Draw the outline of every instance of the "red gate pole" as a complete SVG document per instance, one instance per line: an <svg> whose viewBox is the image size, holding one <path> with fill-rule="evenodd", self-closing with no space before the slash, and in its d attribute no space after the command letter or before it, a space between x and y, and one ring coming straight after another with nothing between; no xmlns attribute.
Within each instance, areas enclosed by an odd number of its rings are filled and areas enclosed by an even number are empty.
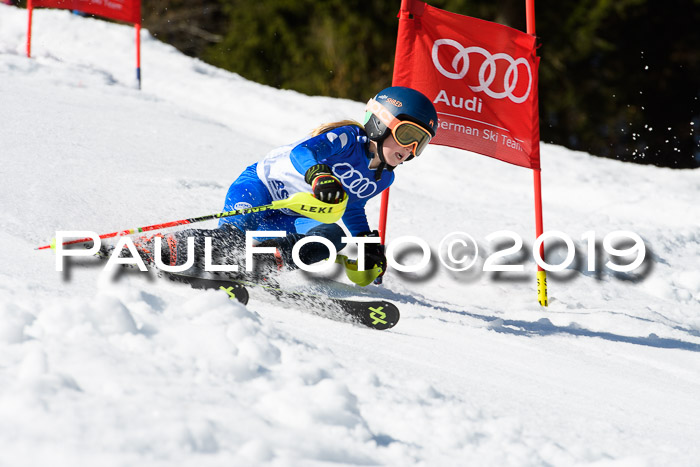
<svg viewBox="0 0 700 467"><path fill-rule="evenodd" d="M32 0L27 0L28 21L27 38L26 49L27 57L31 57L31 43L32 21L33 9L32 4Z"/></svg>
<svg viewBox="0 0 700 467"><path fill-rule="evenodd" d="M382 245L385 245L387 219L388 215L388 202L390 189L386 188L382 193L380 210L379 227L379 233ZM399 19L410 15L409 1L405 0L401 0L400 12L399 13ZM394 77L392 80L392 86L396 85L395 81L396 71L396 67L394 70ZM381 277L375 282L376 283L381 283Z"/></svg>
<svg viewBox="0 0 700 467"><path fill-rule="evenodd" d="M381 200L380 212L379 223L379 233L382 245L386 244L385 243L386 231L387 215L389 194L390 188L386 188L382 193Z"/></svg>
<svg viewBox="0 0 700 467"><path fill-rule="evenodd" d="M534 185L535 216L536 230L536 238L539 238L543 233L543 219L542 206L541 183L541 169L533 169ZM538 301L541 306L548 306L548 302L546 276L546 272L539 264L537 267L537 285ZM526 20L527 34L535 36L535 9L534 0L526 0ZM540 256L544 261L545 255L544 243L541 243L539 251Z"/></svg>

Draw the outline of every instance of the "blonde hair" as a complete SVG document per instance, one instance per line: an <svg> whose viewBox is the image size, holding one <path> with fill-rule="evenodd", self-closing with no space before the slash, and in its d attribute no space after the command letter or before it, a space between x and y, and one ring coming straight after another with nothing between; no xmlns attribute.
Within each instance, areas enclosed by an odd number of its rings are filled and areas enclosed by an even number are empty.
<svg viewBox="0 0 700 467"><path fill-rule="evenodd" d="M347 119L335 122L322 124L315 128L311 133L312 136L317 136L324 133L340 127L350 125L358 127L364 131L364 126L358 122L354 120Z"/></svg>

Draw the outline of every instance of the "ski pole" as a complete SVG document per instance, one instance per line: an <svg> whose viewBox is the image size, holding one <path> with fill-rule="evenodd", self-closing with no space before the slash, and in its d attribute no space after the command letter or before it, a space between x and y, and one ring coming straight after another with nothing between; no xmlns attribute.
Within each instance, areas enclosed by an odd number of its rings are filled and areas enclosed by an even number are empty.
<svg viewBox="0 0 700 467"><path fill-rule="evenodd" d="M235 216L271 210L288 209L294 212L326 224L337 222L342 216L346 208L348 199L347 194L339 204L331 204L320 201L311 194L304 192L300 192L286 199L274 201L271 204L202 216L118 231L98 236L102 239L124 236L136 233L151 231L209 220ZM83 238L62 243L62 246L92 241L92 238ZM50 244L35 248L39 250L55 248L55 239Z"/></svg>

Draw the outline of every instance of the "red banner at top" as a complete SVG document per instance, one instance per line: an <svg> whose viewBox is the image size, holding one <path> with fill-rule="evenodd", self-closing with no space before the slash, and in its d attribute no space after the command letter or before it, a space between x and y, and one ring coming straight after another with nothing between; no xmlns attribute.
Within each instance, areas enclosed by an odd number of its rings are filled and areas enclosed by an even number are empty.
<svg viewBox="0 0 700 467"><path fill-rule="evenodd" d="M65 9L75 10L108 18L136 24L141 24L141 0L31 0L32 7L41 7Z"/></svg>
<svg viewBox="0 0 700 467"><path fill-rule="evenodd" d="M539 169L538 60L535 53L535 38L523 32L497 24L440 10L417 0L402 0L393 79L393 85L411 87L424 93L435 105L439 119L439 128L432 143L468 150L524 167Z"/></svg>

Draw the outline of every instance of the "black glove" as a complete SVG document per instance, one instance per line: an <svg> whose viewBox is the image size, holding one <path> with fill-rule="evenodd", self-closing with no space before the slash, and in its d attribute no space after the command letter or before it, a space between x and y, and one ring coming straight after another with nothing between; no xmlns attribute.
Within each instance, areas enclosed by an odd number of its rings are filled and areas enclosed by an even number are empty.
<svg viewBox="0 0 700 467"><path fill-rule="evenodd" d="M380 267L382 271L379 277L383 276L387 268L387 260L384 251L384 245L377 243L364 243L365 259L365 269L371 269L375 267ZM376 231L364 232L357 235L359 237L370 237L379 238L379 233Z"/></svg>
<svg viewBox="0 0 700 467"><path fill-rule="evenodd" d="M305 180L312 188L314 196L321 201L334 204L340 203L344 199L345 192L341 182L333 175L329 166L324 164L316 164L307 170L305 176Z"/></svg>

